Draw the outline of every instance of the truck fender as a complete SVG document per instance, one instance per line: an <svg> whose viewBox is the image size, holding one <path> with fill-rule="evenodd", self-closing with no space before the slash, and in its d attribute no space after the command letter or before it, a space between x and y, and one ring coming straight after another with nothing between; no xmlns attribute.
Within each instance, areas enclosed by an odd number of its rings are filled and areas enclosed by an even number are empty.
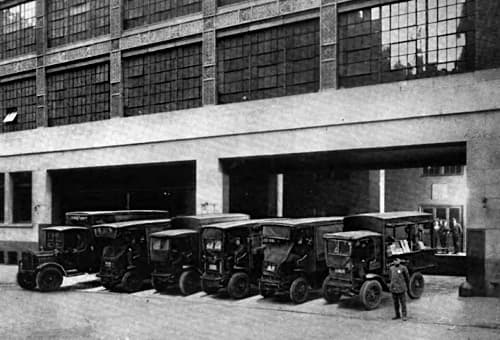
<svg viewBox="0 0 500 340"><path fill-rule="evenodd" d="M382 276L373 273L369 273L365 275L365 279L368 281L369 280L375 280L379 282L382 286L383 289L387 291L389 288L386 283Z"/></svg>
<svg viewBox="0 0 500 340"><path fill-rule="evenodd" d="M45 268L49 267L53 267L57 269L61 272L63 276L67 276L67 274L65 270L60 264L53 262L47 262L49 263L44 263L38 266L36 271L38 272Z"/></svg>

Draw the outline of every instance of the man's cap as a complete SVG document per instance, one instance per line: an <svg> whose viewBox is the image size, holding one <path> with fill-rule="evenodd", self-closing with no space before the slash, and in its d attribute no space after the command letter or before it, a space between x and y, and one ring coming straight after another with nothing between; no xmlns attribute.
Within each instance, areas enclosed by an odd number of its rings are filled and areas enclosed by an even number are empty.
<svg viewBox="0 0 500 340"><path fill-rule="evenodd" d="M397 259L394 259L393 263L396 264L400 264L401 262L401 260L399 258L395 258Z"/></svg>

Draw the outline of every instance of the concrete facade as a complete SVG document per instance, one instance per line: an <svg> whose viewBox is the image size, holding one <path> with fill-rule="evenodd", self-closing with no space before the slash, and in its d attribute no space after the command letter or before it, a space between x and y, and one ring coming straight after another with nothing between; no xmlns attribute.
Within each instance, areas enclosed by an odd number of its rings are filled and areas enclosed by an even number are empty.
<svg viewBox="0 0 500 340"><path fill-rule="evenodd" d="M122 31L120 1L110 1L111 15L110 34L78 43L48 49L45 42L37 46L37 53L0 61L0 78L33 72L37 81L37 129L0 134L0 172L4 173L5 223L0 224L0 246L7 250L13 241L34 246L38 239L38 226L52 223L53 207L50 171L56 170L193 161L196 165L196 213L229 211L229 179L220 163L224 159L321 152L464 143L467 149L466 176L448 184L459 192L464 185L467 189L458 203L465 205L467 228L485 232L485 242L478 245L484 253L484 276L467 278L477 294L500 296L497 280L500 263L500 181L500 69L493 58L484 59L477 71L431 78L349 88L337 88L336 13L391 1L289 0L255 0L217 8L215 0L203 1L203 12L139 28ZM309 19L320 18L320 92L222 105L217 105L216 52L217 37ZM123 118L123 93L121 56L134 51L181 45L201 41L203 58L202 107ZM91 63L96 59L109 61L111 73L111 119L48 128L45 70L77 63ZM359 193L342 207L346 213L376 210L384 206L380 200L380 171L372 170L355 174L353 181ZM12 222L12 188L9 173L32 171L32 224L18 226ZM402 204L406 199L388 195L401 180L397 178L417 175L392 169L385 172L385 210L416 208ZM430 203L427 193L409 186L399 192L414 195L412 202ZM42 36L45 29L44 1L37 1L38 30ZM294 177L284 176L285 192L287 181L298 181L312 191L316 184L307 182L299 174ZM477 44L476 57L495 50L496 45L489 43ZM343 190L327 179L318 183L335 193ZM329 212L310 207L299 214L325 214ZM416 186L428 190L429 184L422 178ZM270 189L271 201L278 203L281 199ZM489 2L494 15L498 7ZM478 0L477 5L484 9L484 1ZM329 190L321 192L327 200ZM281 203L286 214L287 201ZM493 25L490 20L481 24ZM273 188L276 181L270 180Z"/></svg>

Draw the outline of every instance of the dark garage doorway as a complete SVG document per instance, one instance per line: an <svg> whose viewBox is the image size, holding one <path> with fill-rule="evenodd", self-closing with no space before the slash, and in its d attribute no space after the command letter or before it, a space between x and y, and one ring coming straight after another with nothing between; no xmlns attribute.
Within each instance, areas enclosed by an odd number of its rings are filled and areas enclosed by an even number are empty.
<svg viewBox="0 0 500 340"><path fill-rule="evenodd" d="M137 209L155 209L168 210L172 216L183 214L192 214L195 210L195 161L185 162L139 165L60 170L54 170L50 172L52 180L53 196L53 223L62 223L64 219L64 213L68 211Z"/></svg>

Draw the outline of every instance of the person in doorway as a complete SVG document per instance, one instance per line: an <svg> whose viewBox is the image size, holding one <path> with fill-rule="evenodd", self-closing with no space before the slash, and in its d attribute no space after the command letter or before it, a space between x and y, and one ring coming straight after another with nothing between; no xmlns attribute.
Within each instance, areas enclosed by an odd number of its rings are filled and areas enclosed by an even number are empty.
<svg viewBox="0 0 500 340"><path fill-rule="evenodd" d="M441 247L448 251L448 248L447 239L449 231L448 222L445 220L440 220L439 236Z"/></svg>
<svg viewBox="0 0 500 340"><path fill-rule="evenodd" d="M396 258L390 268L390 273L389 271L390 279L390 290L392 294L395 312L395 317L393 317L393 320L400 319L402 314L403 321L407 321L406 293L409 285L409 274L406 266L402 265L400 259Z"/></svg>
<svg viewBox="0 0 500 340"><path fill-rule="evenodd" d="M459 240L461 239L461 236L463 232L462 226L457 222L456 218L452 218L451 224L450 225L450 229L452 236L454 249L454 253L457 254L460 250Z"/></svg>

